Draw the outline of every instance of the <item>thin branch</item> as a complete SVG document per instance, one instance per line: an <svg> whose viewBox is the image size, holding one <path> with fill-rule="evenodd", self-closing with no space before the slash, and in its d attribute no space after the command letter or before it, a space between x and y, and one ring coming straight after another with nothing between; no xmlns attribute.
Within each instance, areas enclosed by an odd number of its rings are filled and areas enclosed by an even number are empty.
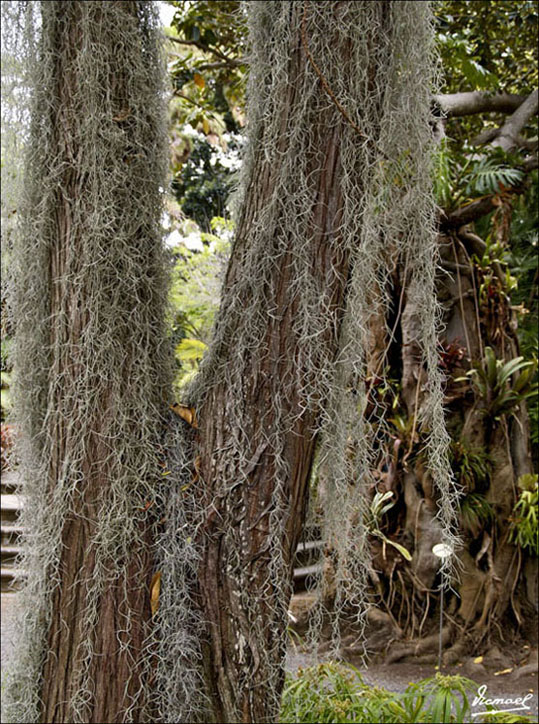
<svg viewBox="0 0 539 724"><path fill-rule="evenodd" d="M440 229L456 228L470 223L488 214L496 208L496 204L497 194L490 194L468 204L447 214L443 210L440 216ZM518 185L505 190L515 195L520 195L528 188L528 184L522 182ZM524 168L525 172L532 169ZM519 167L523 168L526 162Z"/></svg>
<svg viewBox="0 0 539 724"><path fill-rule="evenodd" d="M231 59L228 61L216 62L203 64L194 68L195 71L215 70L222 69L229 69L239 67L246 64L246 62L238 60Z"/></svg>
<svg viewBox="0 0 539 724"><path fill-rule="evenodd" d="M199 41L191 40L186 40L170 36L168 35L166 39L178 44L188 46L193 46L205 52L213 54L223 62L232 67L237 67L245 64L245 60L230 58L217 48L204 45L204 44Z"/></svg>
<svg viewBox="0 0 539 724"><path fill-rule="evenodd" d="M338 100L323 74L312 55L309 49L307 38L306 25L307 18L308 0L304 0L303 13L301 27L301 40L307 57L320 80L322 86L336 107L352 128L363 138L368 139L368 137L357 125L352 119L346 110Z"/></svg>

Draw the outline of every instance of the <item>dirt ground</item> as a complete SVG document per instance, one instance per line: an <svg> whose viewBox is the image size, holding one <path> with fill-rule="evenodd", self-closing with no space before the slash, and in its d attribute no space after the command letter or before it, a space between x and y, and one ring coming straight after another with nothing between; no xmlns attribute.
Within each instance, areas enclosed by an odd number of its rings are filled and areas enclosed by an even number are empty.
<svg viewBox="0 0 539 724"><path fill-rule="evenodd" d="M461 674L470 678L480 686L486 685L485 698L511 698L522 697L528 694L532 695L526 703L530 708L525 714L537 717L538 711L538 684L536 671L527 673L537 656L537 651L519 647L503 651L503 656L511 659L511 671L497 674L497 666L487 666L482 662L474 663L473 658L443 669L444 674ZM421 664L396 662L391 664L377 663L363 669L356 660L352 656L349 661L360 668L364 680L373 686L383 687L391 691L403 692L410 682L433 676L436 671L434 664ZM15 646L14 633L14 621L17 609L17 595L12 593L1 594L1 659L3 673ZM303 653L297 645L292 645L287 658L287 669L291 672L317 662L314 658ZM471 713L484 710L479 706L474 706ZM510 709L510 705L500 708Z"/></svg>

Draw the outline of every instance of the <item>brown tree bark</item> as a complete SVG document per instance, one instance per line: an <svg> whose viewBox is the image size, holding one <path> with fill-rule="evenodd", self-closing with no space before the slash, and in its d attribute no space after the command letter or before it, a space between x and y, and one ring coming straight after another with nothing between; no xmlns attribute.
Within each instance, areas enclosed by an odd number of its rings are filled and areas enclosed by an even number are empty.
<svg viewBox="0 0 539 724"><path fill-rule="evenodd" d="M302 103L302 86L311 61L301 29L308 3L292 3L289 26L298 29L289 47L286 106L278 121L283 131L270 161L262 143L255 155L222 296L222 308L234 303L240 311L229 325L229 336L219 354L220 369L227 368L235 380L242 380L241 406L226 381L210 380L202 405L196 409L198 428L195 433L196 485L200 506L208 514L196 537L201 553L197 597L207 628L204 649L204 665L213 722L270 722L276 719L283 682L288 602L290 598L293 559L303 524L321 406L307 399L308 376L315 372L301 369L302 345L293 323L301 312L301 290L292 274L298 241L283 216L274 220L275 231L269 230L269 248L258 247L252 269L279 250L279 262L264 295L269 299L259 340L248 349L236 349L233 330L241 329L243 311L258 303L252 290L243 285L240 300L233 300L237 281L245 275L244 259L253 253L250 237L290 156L288 129L293 128L295 107ZM315 327L321 360L336 356L349 274L349 257L342 239L341 218L344 203L340 152L343 132L355 133L317 78L318 98L310 117L313 123L303 130L309 137L307 163L312 205L304 220L304 236L309 248L306 272L318 282L331 321L321 333ZM350 3L335 3L327 12L327 29L317 26L316 33L333 33L343 67L351 66L350 47L337 32L340 9ZM245 458L239 460L233 452L239 429L246 448ZM276 563L276 550L282 557L281 580L272 579L270 572ZM386 32L390 16L380 4L380 35ZM283 435L277 432L277 417L295 421ZM281 530L273 530L269 522L278 509L283 517ZM285 487L279 492L277 487L283 466L287 469Z"/></svg>
<svg viewBox="0 0 539 724"><path fill-rule="evenodd" d="M90 275L87 254L91 246L92 225L79 222L86 215L89 220L97 211L87 199L89 190L96 182L88 170L93 160L87 156L100 150L88 147L81 129L86 119L75 104L85 84L85 65L81 47L95 44L96 52L104 54L101 78L105 85L103 107L109 108L108 99L112 99L111 118L103 116L103 126L123 122L133 105L129 74L121 50L116 51L114 29L108 28L102 3L92 3L93 22L82 24L83 2L43 3L43 36L56 52L48 120L54 130L49 159L62 159L63 167L51 205L52 226L47 231L54 240L50 255L50 311L55 323L50 325L51 364L49 378L56 382L50 408L47 433L52 443L44 500L53 501L60 477L65 476L64 463L80 440L77 409L87 402L78 396L84 378L89 392L96 394L85 421L85 452L78 469L72 468L66 474L79 482L61 531L61 554L56 574L59 579L53 593L41 693L43 722L122 722L129 707L133 721L144 721L147 686L140 666L151 615L149 589L152 574L151 521L140 516L134 507L132 514L139 517L140 541L126 561L110 561L112 567L124 564L125 576L107 575L98 559L98 523L109 488L119 472L117 459L110 453L117 438L127 432L124 422L118 423L119 416L130 413L129 378L137 376L136 367L144 353L138 345L136 333L102 341L123 350L125 389L120 394L99 370L94 371L85 336L96 312L92 305L91 289L84 285ZM154 272L148 267L141 270L141 279L130 279L128 273L114 284L111 294L118 293L122 306L116 313L127 320L147 293L143 276ZM115 244L115 233L122 228L123 219L138 211L124 206L132 190L128 157L125 158L125 187L118 190L115 206L117 226L110 227L110 245ZM137 2L113 2L125 16L125 24L137 23ZM96 608L97 619L88 623L89 591L101 582ZM132 243L142 254L146 243L142 221L140 230L133 234ZM139 422L133 415L130 432L136 437ZM124 134L126 150L129 154L130 133ZM148 330L147 344L152 345L153 332ZM106 148L99 163L106 164ZM79 696L79 705L74 711L73 702ZM81 708L81 691L86 700Z"/></svg>
<svg viewBox="0 0 539 724"><path fill-rule="evenodd" d="M215 385L203 407L197 411L200 426L197 443L206 506L213 500L213 510L204 530L204 554L200 567L200 593L202 610L210 625L206 650L206 671L212 686L212 705L215 722L269 722L275 720L274 696L280 693L284 679L283 660L283 635L286 625L286 613L280 602L281 592L276 589L273 603L268 588L268 570L271 563L271 539L274 534L269 525L276 476L274 451L266 441L273 424L271 407L284 380L297 377L297 390L286 402L285 415L298 419L284 442L283 456L289 469L287 487L285 491L286 525L281 543L289 580L285 581L287 601L291 594L290 584L293 559L302 527L308 492L307 488L315 449L316 413L301 413L305 402L301 394L298 371L295 367L297 341L291 333L292 321L298 312L299 298L294 293L288 271L294 250L294 240L290 238L288 253L276 271L274 307L260 346L245 356L240 374L244 380L244 418L241 424L250 431L248 443L252 457L248 464L247 482L225 497L214 497L222 482L236 475L233 462L217 452L227 448L227 439L234 437L237 421L228 417L227 410L231 408L226 385ZM327 268L339 270L326 292L338 327L347 274L347 257L335 258L334 245L327 241L338 235L342 194L339 179L339 148L340 124L328 130L333 113L320 116L318 126L308 130L313 136L313 192L316 196L316 204L306 226L312 252L313 267L322 278ZM257 179L249 189L227 278L227 287L242 271L242 253L258 210L272 190L272 177L280 171L269 165L260 152ZM237 584L227 570L227 564L239 554L237 565L247 572L249 583L244 593L253 606L246 616L239 603ZM306 62L304 53L298 49L293 53L289 70L292 89ZM280 668L279 679L260 662L261 648L272 651L272 666ZM264 639L253 637L251 615L266 622ZM319 339L326 348L336 347L336 338ZM246 296L241 303L247 307L252 301ZM244 640L245 655L237 649ZM289 103L295 103L292 90Z"/></svg>
<svg viewBox="0 0 539 724"><path fill-rule="evenodd" d="M489 400L473 393L468 383L453 381L464 375L472 363L483 363L485 346L490 346L498 359L507 361L518 356L517 319L504 288L504 274L499 265L488 270L486 280L471 261L472 253L482 257L484 242L467 226L449 234L440 234L441 268L439 275L438 297L444 308L444 332L440 344L447 377L446 400L448 425L453 442L454 470L462 489L460 504L466 495L474 494L491 506L492 518L471 525L461 516L463 547L459 553L462 569L454 586L459 596L448 595L445 606L453 621L446 631L444 663L453 663L466 654L483 653L491 635L502 637L520 632L535 644L536 636L528 621L535 605L537 579L527 555L509 541L510 520L517 497L516 479L532 470L527 412L523 403L496 418L489 410ZM401 415L408 421L406 429L394 430L386 445L389 451L397 437L400 446L390 485L400 504L388 515L386 533L403 544L413 554L410 564L392 551L383 556L378 542L373 540L373 561L381 582L378 587L385 609L391 611L393 624L382 631L371 630L372 641L392 643L388 654L392 662L411 655L415 662L420 641L423 660L437 661L437 639L426 636L437 628L439 608L439 562L431 548L442 539L437 516L437 498L430 475L419 452L422 444L420 436L411 440L412 422L423 404L425 383L418 344L419 315L404 293L403 309L396 336L398 343L387 341L393 377L399 379L402 399ZM458 455L481 455L486 473L465 479ZM404 269L398 270L400 285L406 286ZM486 290L480 299L479 290L483 282ZM376 359L378 347L369 352Z"/></svg>

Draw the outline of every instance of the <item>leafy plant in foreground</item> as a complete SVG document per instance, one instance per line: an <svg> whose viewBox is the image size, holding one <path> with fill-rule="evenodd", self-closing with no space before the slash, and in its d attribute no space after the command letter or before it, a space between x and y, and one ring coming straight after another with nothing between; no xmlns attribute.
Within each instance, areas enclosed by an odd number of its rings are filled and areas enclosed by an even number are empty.
<svg viewBox="0 0 539 724"><path fill-rule="evenodd" d="M371 686L364 682L359 671L352 666L331 662L299 670L297 678L288 677L283 694L280 721L302 724L333 722L347 722L358 724L370 722L411 724L415 722L435 723L462 722L470 712L469 693L477 691L477 685L469 679L459 676L444 676L438 673L434 676L409 685L402 694Z"/></svg>
<svg viewBox="0 0 539 724"><path fill-rule="evenodd" d="M536 392L536 386L533 381L537 365L536 361L525 361L522 356L506 361L497 359L494 352L490 347L485 347L484 365L476 365L466 373L466 377L460 377L455 381L461 381L469 378L480 397L484 400L487 413L497 419L503 415L511 412L515 406ZM511 377L518 372L520 373L511 384Z"/></svg>

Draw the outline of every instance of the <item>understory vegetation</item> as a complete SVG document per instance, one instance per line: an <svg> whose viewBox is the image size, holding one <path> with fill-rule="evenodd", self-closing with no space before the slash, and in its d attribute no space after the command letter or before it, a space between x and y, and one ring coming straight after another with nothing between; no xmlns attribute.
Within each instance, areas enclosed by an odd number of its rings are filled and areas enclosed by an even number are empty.
<svg viewBox="0 0 539 724"><path fill-rule="evenodd" d="M279 721L285 724L332 724L336 722L356 724L367 724L375 722L382 724L412 724L418 722L425 724L461 724L469 720L472 712L471 703L477 695L478 685L470 679L457 675L450 676L438 673L434 676L409 684L403 693L398 694L384 688L372 686L365 682L360 672L352 666L331 662L299 670L296 677L288 676L283 695L283 702ZM535 721L526 715L497 711L492 704L485 704L485 713L472 720L482 722L495 722L510 724L519 722L523 723Z"/></svg>

